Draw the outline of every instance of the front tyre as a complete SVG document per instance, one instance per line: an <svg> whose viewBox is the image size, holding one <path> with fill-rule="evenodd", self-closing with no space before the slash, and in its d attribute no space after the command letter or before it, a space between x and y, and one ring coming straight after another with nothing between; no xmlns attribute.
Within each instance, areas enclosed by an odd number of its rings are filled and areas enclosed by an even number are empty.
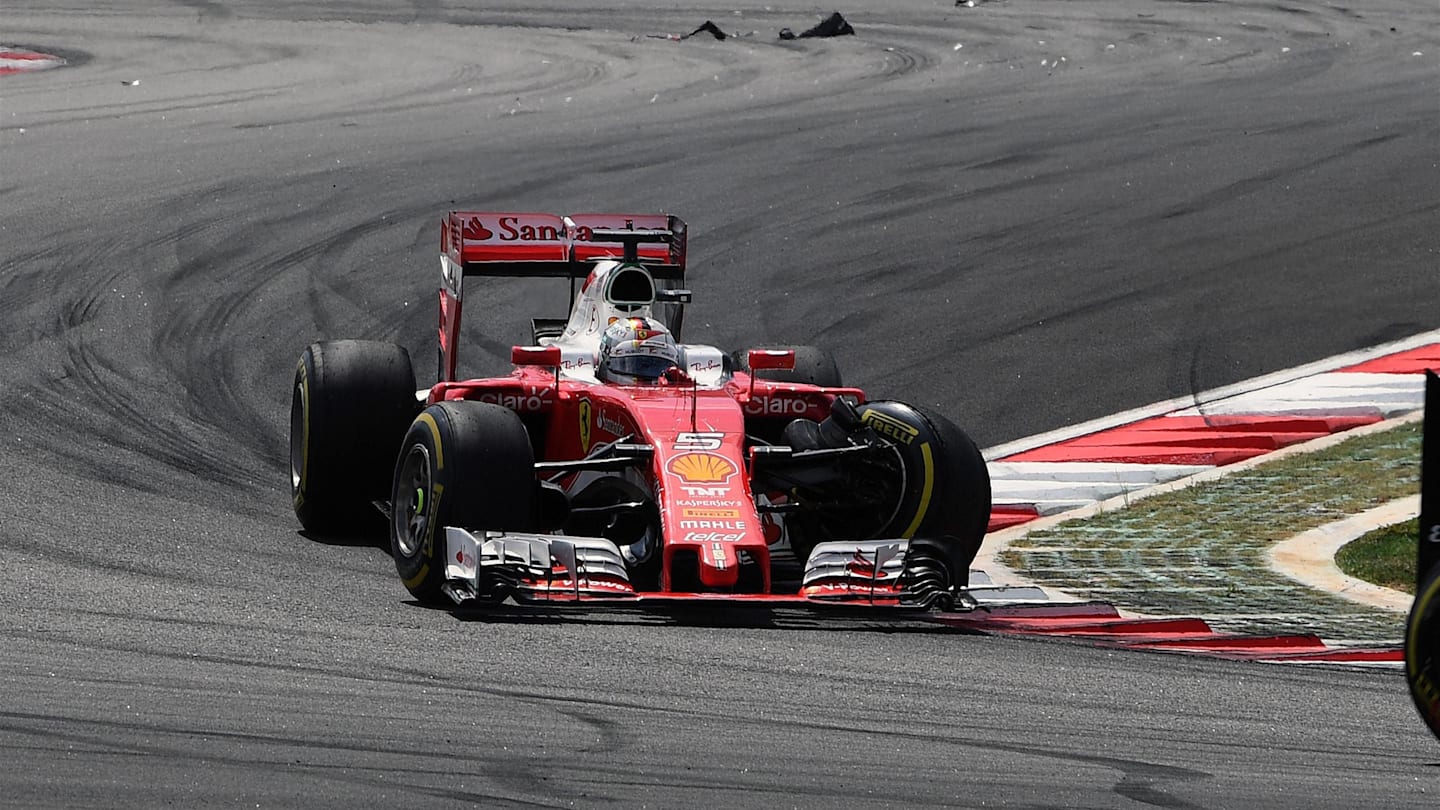
<svg viewBox="0 0 1440 810"><path fill-rule="evenodd" d="M1440 739L1440 569L1430 571L1418 591L1407 620L1404 654L1407 683L1414 703L1422 718L1436 737Z"/></svg>
<svg viewBox="0 0 1440 810"><path fill-rule="evenodd" d="M395 455L407 426L418 411L415 378L408 352L402 346L372 341L343 340L313 343L304 350L293 379L289 442L292 498L295 514L307 531L325 536L380 527L379 514L371 504L388 496Z"/></svg>
<svg viewBox="0 0 1440 810"><path fill-rule="evenodd" d="M991 488L987 465L977 446L961 429L944 417L926 409L894 401L875 401L856 407L860 423L895 448L902 462L904 474L903 488L898 491L897 507L887 524L877 532L877 537L924 538L944 549L955 578L954 585L962 587L968 582L968 570L979 549L988 526L991 507Z"/></svg>
<svg viewBox="0 0 1440 810"><path fill-rule="evenodd" d="M416 417L404 439L394 473L391 494L391 551L399 575L409 592L423 604L444 604L445 547L444 526L475 530L535 531L537 490L532 450L526 428L515 413L498 405L465 401L446 401L430 406Z"/></svg>

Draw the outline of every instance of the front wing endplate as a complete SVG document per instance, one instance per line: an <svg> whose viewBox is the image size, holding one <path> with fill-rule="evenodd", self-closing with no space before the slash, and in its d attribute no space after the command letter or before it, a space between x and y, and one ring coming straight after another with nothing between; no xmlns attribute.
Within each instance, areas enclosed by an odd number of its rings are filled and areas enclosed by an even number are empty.
<svg viewBox="0 0 1440 810"><path fill-rule="evenodd" d="M521 602L576 602L585 599L633 598L637 595L629 581L624 560L616 546L605 538L569 537L489 531L476 532L446 526L446 590L458 603L475 599L499 600L511 595Z"/></svg>

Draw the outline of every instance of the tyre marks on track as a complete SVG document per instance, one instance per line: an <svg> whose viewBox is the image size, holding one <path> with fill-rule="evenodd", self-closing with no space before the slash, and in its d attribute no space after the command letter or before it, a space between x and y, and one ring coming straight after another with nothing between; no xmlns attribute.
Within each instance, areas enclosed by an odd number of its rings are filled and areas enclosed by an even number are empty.
<svg viewBox="0 0 1440 810"><path fill-rule="evenodd" d="M249 472L258 485L273 482L274 469L285 464L278 452L284 447L286 422L276 410L289 407L284 388L272 387L277 370L268 358L283 357L291 364L308 340L339 336L394 341L413 348L423 343L433 325L432 294L438 276L430 274L430 260L376 268L372 258L375 240L385 240L387 230L431 219L432 205L367 212L365 220L348 224L336 219L331 191L303 209L256 218L237 211L233 218L222 213L175 244L176 268L159 282L159 296L165 303L150 339L152 357L186 387L191 411L224 428L232 442L247 448L255 466ZM415 355L420 371L428 371L423 354ZM287 342L296 334L303 336L292 346ZM288 326L279 330L270 325L278 321ZM274 345L283 334L287 345Z"/></svg>
<svg viewBox="0 0 1440 810"><path fill-rule="evenodd" d="M196 478L232 488L271 488L268 460L236 464L234 424L205 410L195 392L214 383L214 377L184 378L168 372L165 362L145 354L146 337L167 328L167 297L152 275L136 269L164 267L166 254L174 254L174 243L204 233L208 222L192 221L157 237L127 244L125 235L112 243L81 231L62 241L69 248L47 261L49 271L11 279L6 285L32 314L25 321L41 327L26 336L0 367L9 381L2 396L12 428L24 443L91 478L155 493L193 490ZM95 464L96 447L73 442L74 436L89 436L103 448L104 464Z"/></svg>

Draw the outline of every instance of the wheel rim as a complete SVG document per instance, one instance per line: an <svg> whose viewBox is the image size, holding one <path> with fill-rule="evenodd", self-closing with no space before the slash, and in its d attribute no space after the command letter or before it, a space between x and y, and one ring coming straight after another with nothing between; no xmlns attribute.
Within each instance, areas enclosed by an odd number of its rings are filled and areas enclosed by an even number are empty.
<svg viewBox="0 0 1440 810"><path fill-rule="evenodd" d="M422 548L429 529L433 482L428 448L421 444L414 444L409 450L396 481L395 492L395 502L392 506L398 549L404 557L413 557Z"/></svg>
<svg viewBox="0 0 1440 810"><path fill-rule="evenodd" d="M290 463L292 483L292 496L300 492L307 452L308 438L308 420L307 416L308 404L306 385L302 382L297 382L292 402L290 430Z"/></svg>

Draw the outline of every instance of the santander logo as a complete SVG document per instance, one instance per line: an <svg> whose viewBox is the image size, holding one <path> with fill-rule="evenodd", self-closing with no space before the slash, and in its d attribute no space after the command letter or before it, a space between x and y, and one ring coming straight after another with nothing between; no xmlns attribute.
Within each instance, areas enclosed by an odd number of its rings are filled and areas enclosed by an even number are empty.
<svg viewBox="0 0 1440 810"><path fill-rule="evenodd" d="M490 230L482 223L478 217L472 217L467 221L463 223L462 230L462 235L464 239L474 241L486 241L491 239L495 236L494 232Z"/></svg>
<svg viewBox="0 0 1440 810"><path fill-rule="evenodd" d="M557 216L538 215L500 215L495 218L493 230L484 223L479 216L471 215L462 220L460 230L463 239L470 242L558 242L570 240L581 242L593 242L593 228L588 225L579 225L569 230Z"/></svg>

